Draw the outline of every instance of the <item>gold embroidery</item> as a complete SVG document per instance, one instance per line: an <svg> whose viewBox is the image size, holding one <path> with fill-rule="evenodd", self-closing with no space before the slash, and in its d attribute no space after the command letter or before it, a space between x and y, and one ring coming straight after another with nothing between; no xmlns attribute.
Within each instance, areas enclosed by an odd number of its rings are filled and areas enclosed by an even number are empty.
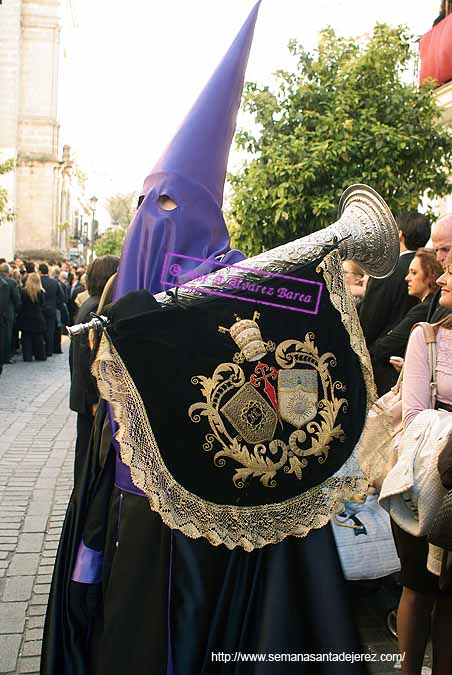
<svg viewBox="0 0 452 675"><path fill-rule="evenodd" d="M345 440L342 426L335 423L340 410L347 412L348 404L346 398L337 398L335 392L345 392L344 384L332 379L328 368L336 366L335 356L330 352L320 355L314 343L314 334L307 333L304 342L296 340L286 340L279 344L275 352L276 363L283 369L292 370L300 379L300 372L293 369L296 364L310 365L310 370L301 373L309 391L317 388L317 372L320 377L323 395L317 406L316 395L314 416L306 416L306 432L299 429L291 433L287 443L280 439L273 439L277 422L277 415L258 392L248 383L244 386L245 376L243 371L237 364L229 363L219 364L211 379L199 374L191 379L192 383L200 386L205 402L193 403L187 412L194 423L200 422L202 417L207 417L212 433L208 433L205 438L204 449L215 449L214 462L217 467L225 468L227 458L239 467L233 477L234 486L243 488L247 479L258 478L264 487L274 487L278 484L275 479L279 470L300 480L308 463L306 458L316 456L319 463L324 463L328 457L331 443L335 439ZM233 437L228 432L222 418L222 413L241 435ZM259 363L252 377L254 384L259 382L256 371L263 374L260 379L265 379L265 364ZM241 388L226 404L222 405L223 398L234 388ZM294 427L303 425L289 420ZM250 449L243 441L255 445ZM312 394L307 404L313 405ZM270 441L268 448L263 441ZM299 422L300 413L295 421ZM252 418L255 425L252 429Z"/></svg>

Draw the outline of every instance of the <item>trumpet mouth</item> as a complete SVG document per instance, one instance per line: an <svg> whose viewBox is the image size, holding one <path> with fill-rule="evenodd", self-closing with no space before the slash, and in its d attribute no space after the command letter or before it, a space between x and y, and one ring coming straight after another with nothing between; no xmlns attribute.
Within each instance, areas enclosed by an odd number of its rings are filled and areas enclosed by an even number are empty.
<svg viewBox="0 0 452 675"><path fill-rule="evenodd" d="M367 274L375 278L383 278L389 276L394 270L397 264L400 252L398 230L395 220L388 206L381 196L372 188L364 184L355 184L346 189L341 197L339 205L339 221L341 225L341 233L345 235L346 229L350 235L361 230L361 242L364 238L366 245L355 249L353 237L349 237L351 243L346 245L346 257L355 260Z"/></svg>

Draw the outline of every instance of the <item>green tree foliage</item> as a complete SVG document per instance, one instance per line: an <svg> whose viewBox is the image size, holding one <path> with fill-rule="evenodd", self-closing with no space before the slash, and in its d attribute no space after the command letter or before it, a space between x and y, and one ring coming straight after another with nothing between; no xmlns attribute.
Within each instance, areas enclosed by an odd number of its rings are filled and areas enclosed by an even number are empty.
<svg viewBox="0 0 452 675"><path fill-rule="evenodd" d="M131 222L135 214L137 201L137 195L134 193L122 194L116 194L110 197L106 201L106 207L111 217L113 223L119 225L124 228L127 228Z"/></svg>
<svg viewBox="0 0 452 675"><path fill-rule="evenodd" d="M321 32L317 49L313 54L307 53L296 40L288 45L298 64L294 72L278 71L275 90L252 83L246 84L245 109L253 115L258 131L240 131L236 138L239 149L248 155L238 173L229 177L233 190L230 214L234 242L248 254L254 254L329 225L336 219L338 202L343 189L354 183L367 183L381 194L395 214L401 210L416 209L424 192L430 199L452 193L449 177L452 171L452 133L441 124L439 109L432 92L433 82L419 88L412 82L413 56L412 39L405 28L377 24L372 35L360 40L339 38L330 27Z"/></svg>
<svg viewBox="0 0 452 675"><path fill-rule="evenodd" d="M6 222L14 220L14 214L11 209L8 208L8 193L6 189L0 186L0 225ZM0 175L8 173L14 169L15 165L15 159L10 159L0 163Z"/></svg>
<svg viewBox="0 0 452 675"><path fill-rule="evenodd" d="M108 228L105 233L95 241L94 246L94 250L97 256L107 255L107 254L120 256L123 243L125 237L126 231L123 227Z"/></svg>

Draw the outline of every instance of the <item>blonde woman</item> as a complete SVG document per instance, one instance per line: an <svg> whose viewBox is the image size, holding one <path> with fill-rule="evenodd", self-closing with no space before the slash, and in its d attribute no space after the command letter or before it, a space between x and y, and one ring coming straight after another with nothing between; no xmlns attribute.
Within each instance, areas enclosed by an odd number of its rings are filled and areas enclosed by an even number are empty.
<svg viewBox="0 0 452 675"><path fill-rule="evenodd" d="M23 358L24 362L32 362L33 355L37 361L46 361L45 339L45 335L47 328L44 313L44 291L41 283L41 279L38 273L34 272L28 275L25 285L21 292L22 298L22 303L17 322L18 327L21 332L21 338Z"/></svg>

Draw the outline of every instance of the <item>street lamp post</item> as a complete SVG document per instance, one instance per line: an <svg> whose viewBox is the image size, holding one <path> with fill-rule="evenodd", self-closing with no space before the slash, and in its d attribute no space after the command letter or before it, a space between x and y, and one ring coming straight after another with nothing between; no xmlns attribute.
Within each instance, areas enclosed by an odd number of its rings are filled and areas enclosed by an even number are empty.
<svg viewBox="0 0 452 675"><path fill-rule="evenodd" d="M91 232L90 234L89 241L88 245L89 245L88 253L89 259L88 263L92 260L93 254L93 246L95 239L96 232L95 231L95 225L96 223L95 218L95 214L97 206L98 199L95 195L90 198L90 208L92 212Z"/></svg>
<svg viewBox="0 0 452 675"><path fill-rule="evenodd" d="M89 223L85 220L82 225L81 234L81 250L83 257L83 262L88 264L89 252Z"/></svg>

